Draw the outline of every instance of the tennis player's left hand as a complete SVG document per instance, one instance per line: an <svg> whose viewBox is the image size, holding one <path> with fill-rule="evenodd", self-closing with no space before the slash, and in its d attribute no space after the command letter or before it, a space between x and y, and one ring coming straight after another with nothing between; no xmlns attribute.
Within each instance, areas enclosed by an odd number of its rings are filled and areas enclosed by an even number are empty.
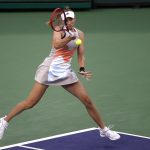
<svg viewBox="0 0 150 150"><path fill-rule="evenodd" d="M78 36L77 32L74 32L70 30L68 31L70 35L68 35L74 39L72 40L76 39L77 35Z"/></svg>
<svg viewBox="0 0 150 150"><path fill-rule="evenodd" d="M93 75L91 71L80 71L79 74L84 78L88 80L90 80Z"/></svg>

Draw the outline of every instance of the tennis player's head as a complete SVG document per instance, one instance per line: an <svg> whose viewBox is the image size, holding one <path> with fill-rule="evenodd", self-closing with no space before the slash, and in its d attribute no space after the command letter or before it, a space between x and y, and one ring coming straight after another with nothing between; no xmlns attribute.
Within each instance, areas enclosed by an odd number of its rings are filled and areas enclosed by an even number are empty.
<svg viewBox="0 0 150 150"><path fill-rule="evenodd" d="M70 9L66 9L65 12L65 17L64 14L61 14L61 17L63 21L66 19L66 22L69 29L72 29L74 27L75 21L76 20L75 17L75 13Z"/></svg>
<svg viewBox="0 0 150 150"><path fill-rule="evenodd" d="M66 18L70 18L74 19L75 17L75 13L71 10L66 10L65 12ZM64 14L61 14L62 21L63 20L65 20L65 18Z"/></svg>

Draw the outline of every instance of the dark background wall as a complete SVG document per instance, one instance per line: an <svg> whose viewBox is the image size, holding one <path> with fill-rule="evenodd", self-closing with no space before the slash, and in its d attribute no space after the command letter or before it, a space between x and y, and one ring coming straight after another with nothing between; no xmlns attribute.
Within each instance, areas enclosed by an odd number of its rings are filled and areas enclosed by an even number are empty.
<svg viewBox="0 0 150 150"><path fill-rule="evenodd" d="M143 6L150 6L150 0L0 0L0 10L9 9L52 9L57 7L61 7L68 6L75 9L86 9L98 7L103 6L136 6L134 5Z"/></svg>

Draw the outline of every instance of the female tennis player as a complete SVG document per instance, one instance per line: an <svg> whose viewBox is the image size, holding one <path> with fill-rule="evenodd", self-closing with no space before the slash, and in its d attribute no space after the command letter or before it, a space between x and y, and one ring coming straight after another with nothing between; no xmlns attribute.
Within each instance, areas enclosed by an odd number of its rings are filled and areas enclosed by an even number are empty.
<svg viewBox="0 0 150 150"><path fill-rule="evenodd" d="M38 67L35 76L35 83L30 93L27 98L18 104L4 117L0 119L0 139L2 139L5 130L8 126L8 123L17 115L25 110L30 109L38 103L49 86L56 85L62 86L65 90L69 92L80 100L84 105L87 111L90 116L97 124L99 126L100 136L109 138L111 140L116 140L120 138L120 135L114 131L113 131L108 127L106 127L101 117L88 94L85 89L83 85L79 80L75 73L71 68L71 60L74 53L77 52L78 58L79 70L79 74L87 79L91 78L92 75L91 72L85 71L85 67L84 46L84 33L78 29L74 27L75 21L76 21L74 12L70 9L63 11L58 11L62 13L55 18L62 20L55 25L53 24L54 18L51 21L52 28L56 31L53 31L52 48L49 56L45 58L45 59ZM81 39L82 43L76 44L76 39ZM53 13L53 16L57 12ZM59 32L56 30L59 29Z"/></svg>

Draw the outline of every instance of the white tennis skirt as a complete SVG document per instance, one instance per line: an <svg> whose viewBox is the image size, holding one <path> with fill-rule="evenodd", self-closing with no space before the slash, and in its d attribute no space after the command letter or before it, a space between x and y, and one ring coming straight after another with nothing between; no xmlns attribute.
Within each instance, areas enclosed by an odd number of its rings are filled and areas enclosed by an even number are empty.
<svg viewBox="0 0 150 150"><path fill-rule="evenodd" d="M50 71L49 73L50 59L48 56L43 62L43 63L38 66L35 76L35 81L36 81L42 84L51 86L52 85L65 85L74 83L78 81L78 78L72 69L66 70L66 72L67 72L65 76L61 77L62 76L57 76L53 75ZM50 78L53 80L48 80Z"/></svg>

